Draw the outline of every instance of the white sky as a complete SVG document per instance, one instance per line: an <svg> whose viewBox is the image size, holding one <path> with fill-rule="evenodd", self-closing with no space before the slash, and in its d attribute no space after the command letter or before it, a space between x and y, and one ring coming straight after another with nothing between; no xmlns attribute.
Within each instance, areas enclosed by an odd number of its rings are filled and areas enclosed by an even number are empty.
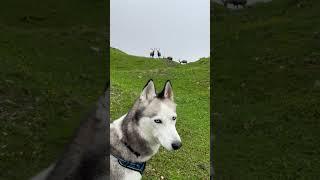
<svg viewBox="0 0 320 180"><path fill-rule="evenodd" d="M175 60L180 59L185 59L189 61L195 61L202 57L210 57L210 0L111 0L110 4L111 6L110 33L110 45L123 51L129 54L140 56L149 56L150 48L159 48L163 56L172 56Z"/></svg>

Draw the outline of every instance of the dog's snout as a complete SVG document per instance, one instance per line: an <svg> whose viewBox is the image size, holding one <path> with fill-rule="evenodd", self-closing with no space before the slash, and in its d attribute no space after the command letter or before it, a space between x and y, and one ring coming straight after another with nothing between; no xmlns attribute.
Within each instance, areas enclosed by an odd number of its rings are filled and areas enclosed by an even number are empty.
<svg viewBox="0 0 320 180"><path fill-rule="evenodd" d="M178 141L176 142L175 142L171 144L173 149L175 150L179 149L182 145L183 144L179 141Z"/></svg>

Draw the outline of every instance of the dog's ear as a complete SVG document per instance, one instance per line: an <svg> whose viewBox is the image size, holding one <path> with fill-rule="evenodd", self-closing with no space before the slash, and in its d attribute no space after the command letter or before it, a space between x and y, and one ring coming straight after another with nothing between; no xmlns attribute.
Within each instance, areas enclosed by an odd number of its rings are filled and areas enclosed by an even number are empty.
<svg viewBox="0 0 320 180"><path fill-rule="evenodd" d="M161 98L167 98L173 101L174 99L173 91L172 86L170 80L169 80L167 81L166 81L165 85L161 93L158 94L158 97Z"/></svg>
<svg viewBox="0 0 320 180"><path fill-rule="evenodd" d="M155 87L152 79L150 79L145 86L140 96L140 100L144 101L147 100L152 100L156 95Z"/></svg>

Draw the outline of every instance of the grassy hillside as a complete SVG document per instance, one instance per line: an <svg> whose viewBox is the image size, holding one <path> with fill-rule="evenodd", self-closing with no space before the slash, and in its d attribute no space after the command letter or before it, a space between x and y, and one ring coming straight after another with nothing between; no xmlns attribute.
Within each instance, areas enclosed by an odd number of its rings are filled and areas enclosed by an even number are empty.
<svg viewBox="0 0 320 180"><path fill-rule="evenodd" d="M318 177L320 165L319 151L320 147L320 123L320 21L319 14L320 2L316 0L280 0L269 3L256 5L249 8L236 11L228 10L216 4L212 4L215 16L211 17L212 34L211 43L215 53L213 58L214 104L213 109L215 117L214 125L215 137L215 146L214 150L215 168L218 179L224 178L235 179L313 179Z"/></svg>
<svg viewBox="0 0 320 180"><path fill-rule="evenodd" d="M198 179L209 179L209 137L210 133L209 110L209 59L204 59L198 62L185 65L181 65L177 63L164 60L145 58L128 55L118 50L111 48L111 66L110 70L111 76L111 115L112 119L116 119L126 113L139 95L146 82L151 78L154 80L157 90L161 91L166 80L170 79L173 85L178 117L177 125L177 129L182 139L183 147L177 151L173 152L169 152L161 148L159 153L154 156L150 162L148 162L144 179L158 179L162 176L166 179L187 179L191 178Z"/></svg>
<svg viewBox="0 0 320 180"><path fill-rule="evenodd" d="M66 1L53 0L39 1L22 1L2 0L0 8L0 142L0 180L19 180L26 179L33 175L53 161L61 152L88 109L102 93L106 78L107 64L105 57L105 14L105 1L70 0ZM92 50L92 47L100 48L99 52Z"/></svg>

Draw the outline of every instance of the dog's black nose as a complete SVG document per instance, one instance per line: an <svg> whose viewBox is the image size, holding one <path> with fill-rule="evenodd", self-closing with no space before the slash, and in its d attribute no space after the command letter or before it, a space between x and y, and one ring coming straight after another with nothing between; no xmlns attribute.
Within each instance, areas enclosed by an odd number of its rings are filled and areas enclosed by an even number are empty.
<svg viewBox="0 0 320 180"><path fill-rule="evenodd" d="M173 143L172 144L172 148L175 150L179 149L182 145L182 143L178 141Z"/></svg>

